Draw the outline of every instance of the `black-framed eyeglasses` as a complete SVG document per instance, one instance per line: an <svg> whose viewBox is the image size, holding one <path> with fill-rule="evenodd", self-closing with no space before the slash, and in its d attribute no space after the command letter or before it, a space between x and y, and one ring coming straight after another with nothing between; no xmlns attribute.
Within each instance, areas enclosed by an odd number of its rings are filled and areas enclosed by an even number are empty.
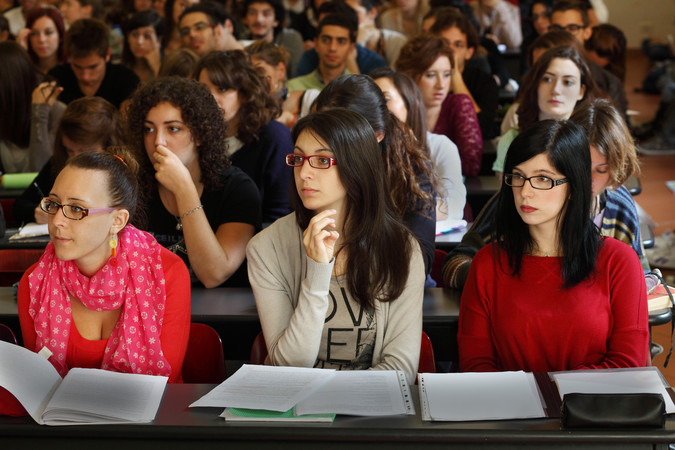
<svg viewBox="0 0 675 450"><path fill-rule="evenodd" d="M183 27L179 29L179 35L182 37L188 36L190 34L191 30L194 30L199 32L204 30L208 28L213 28L213 26L205 22L198 22L189 27Z"/></svg>
<svg viewBox="0 0 675 450"><path fill-rule="evenodd" d="M332 166L337 164L335 159L330 157L319 155L306 156L297 154L287 154L285 158L286 164L291 167L301 167L304 163L305 160L308 160L311 167L318 169L327 169Z"/></svg>
<svg viewBox="0 0 675 450"><path fill-rule="evenodd" d="M71 220L81 220L90 215L103 214L120 209L116 207L112 208L83 208L75 205L65 204L61 204L45 196L40 203L40 208L49 215L54 215L61 209L63 216Z"/></svg>
<svg viewBox="0 0 675 450"><path fill-rule="evenodd" d="M564 30L572 34L576 33L580 30L586 28L585 26L581 25L573 24L569 24L569 25L562 27L564 26L556 25L551 25L548 27L548 31L560 31Z"/></svg>
<svg viewBox="0 0 675 450"><path fill-rule="evenodd" d="M525 181L529 181L532 188L540 190L549 190L557 186L568 182L568 178L559 179L555 180L545 176L535 176L527 178L517 174L504 174L504 180L505 184L512 187L524 187Z"/></svg>

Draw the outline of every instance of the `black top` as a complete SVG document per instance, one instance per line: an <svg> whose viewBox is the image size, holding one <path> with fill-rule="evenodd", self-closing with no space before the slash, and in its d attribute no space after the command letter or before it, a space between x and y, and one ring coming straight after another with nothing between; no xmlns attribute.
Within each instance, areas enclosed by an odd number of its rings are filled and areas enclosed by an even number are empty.
<svg viewBox="0 0 675 450"><path fill-rule="evenodd" d="M498 132L495 119L499 101L499 89L492 75L472 65L466 65L462 75L463 79L473 98L481 110L477 115L482 135L484 140L491 139L497 136Z"/></svg>
<svg viewBox="0 0 675 450"><path fill-rule="evenodd" d="M251 179L237 167L231 167L223 171L222 177L224 184L220 190L206 191L202 192L201 201L208 221L215 234L220 225L234 222L252 224L257 232L261 229L261 213L260 198L257 187ZM155 192L148 205L147 212L149 225L148 231L153 234L159 243L180 256L190 270L191 278L194 284L201 285L191 268L189 261L182 231L177 230L178 219L166 210L157 192ZM222 286L249 286L245 262Z"/></svg>
<svg viewBox="0 0 675 450"><path fill-rule="evenodd" d="M131 96L140 82L138 76L131 70L123 66L117 64L107 63L105 75L103 80L95 96L101 97L107 100L119 109L121 103ZM64 88L63 92L59 95L59 100L66 104L85 96L80 88L76 77L69 63L54 67L47 73L57 79L60 86Z"/></svg>

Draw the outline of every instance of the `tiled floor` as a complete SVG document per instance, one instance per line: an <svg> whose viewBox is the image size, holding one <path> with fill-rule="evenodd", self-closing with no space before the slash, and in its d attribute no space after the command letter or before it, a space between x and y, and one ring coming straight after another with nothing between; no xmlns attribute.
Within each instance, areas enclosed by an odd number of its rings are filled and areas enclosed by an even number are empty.
<svg viewBox="0 0 675 450"><path fill-rule="evenodd" d="M642 172L640 176L643 192L634 199L641 206L654 222L654 234L658 235L668 230L675 230L675 194L666 187L665 182L669 180L675 180L675 156L648 156L642 155L640 159ZM633 92L635 88L639 87L648 69L647 61L639 50L629 51L625 89L630 109L639 113L632 117L635 123L643 123L652 120L658 107L659 96ZM658 343L664 347L665 352L654 358L653 364L659 367L671 386L675 386L675 361L671 361L668 368L664 368L665 355L670 347L671 337L671 323L653 328L652 332L653 341ZM670 276L669 283L675 284L675 270L663 271L666 275Z"/></svg>

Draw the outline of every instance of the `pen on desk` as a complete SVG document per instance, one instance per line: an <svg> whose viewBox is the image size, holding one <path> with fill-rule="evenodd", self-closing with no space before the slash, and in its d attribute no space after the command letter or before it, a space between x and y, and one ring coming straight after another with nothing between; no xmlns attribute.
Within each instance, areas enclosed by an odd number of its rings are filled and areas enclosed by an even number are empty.
<svg viewBox="0 0 675 450"><path fill-rule="evenodd" d="M44 194L37 183L38 182L33 182L32 184L37 190L41 200L43 198L46 196Z"/></svg>

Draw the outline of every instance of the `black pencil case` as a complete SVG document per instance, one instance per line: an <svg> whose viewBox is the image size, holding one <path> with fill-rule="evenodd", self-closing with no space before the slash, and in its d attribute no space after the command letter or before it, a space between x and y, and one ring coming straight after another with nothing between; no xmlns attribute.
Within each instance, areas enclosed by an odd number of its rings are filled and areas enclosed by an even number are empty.
<svg viewBox="0 0 675 450"><path fill-rule="evenodd" d="M626 394L593 394L572 393L564 395L561 410L562 428L663 428L665 423L665 404L662 395L650 393Z"/></svg>

